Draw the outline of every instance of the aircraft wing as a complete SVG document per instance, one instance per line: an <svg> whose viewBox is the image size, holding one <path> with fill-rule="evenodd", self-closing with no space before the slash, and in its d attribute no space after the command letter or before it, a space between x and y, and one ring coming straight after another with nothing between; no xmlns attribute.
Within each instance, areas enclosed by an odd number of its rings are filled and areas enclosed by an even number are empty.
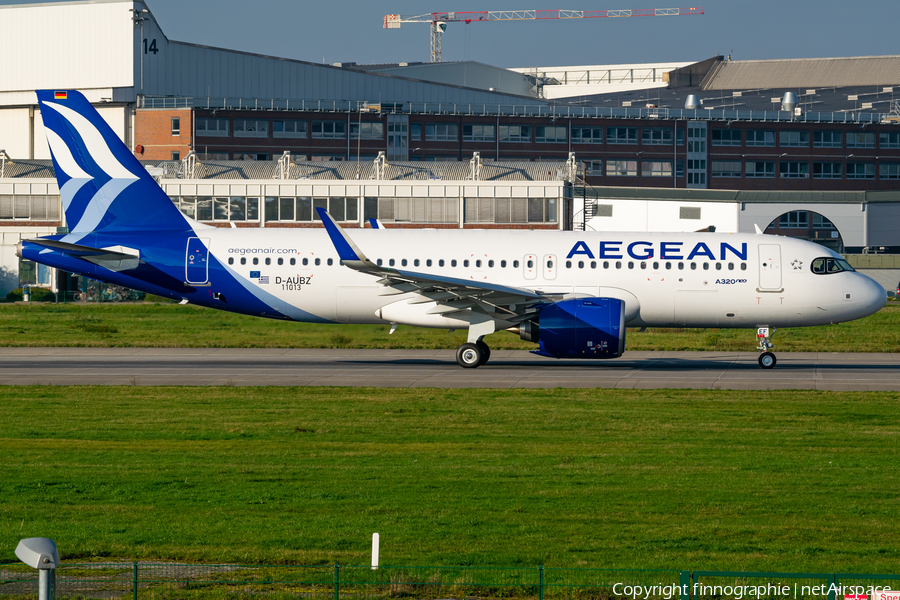
<svg viewBox="0 0 900 600"><path fill-rule="evenodd" d="M551 301L542 294L530 289L405 270L379 266L369 259L365 255L333 219L323 207L317 209L343 265L355 270L378 277L378 282L386 287L381 296L415 293L421 297L411 303L437 302L437 306L428 312L432 314L449 314L457 311L478 309L497 319L519 322L530 317L538 305Z"/></svg>

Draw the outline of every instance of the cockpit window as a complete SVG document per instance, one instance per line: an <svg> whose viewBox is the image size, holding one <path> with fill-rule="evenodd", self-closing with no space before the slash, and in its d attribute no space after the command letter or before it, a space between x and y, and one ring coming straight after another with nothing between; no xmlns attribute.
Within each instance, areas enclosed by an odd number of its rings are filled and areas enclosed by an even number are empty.
<svg viewBox="0 0 900 600"><path fill-rule="evenodd" d="M853 267L845 260L841 258L817 258L812 261L811 268L812 272L818 274L830 274L847 271L851 272L854 271Z"/></svg>

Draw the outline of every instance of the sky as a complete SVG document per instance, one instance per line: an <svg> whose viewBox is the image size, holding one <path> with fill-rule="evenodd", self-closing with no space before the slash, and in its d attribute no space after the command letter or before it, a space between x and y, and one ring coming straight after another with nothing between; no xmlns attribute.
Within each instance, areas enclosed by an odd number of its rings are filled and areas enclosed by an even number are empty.
<svg viewBox="0 0 900 600"><path fill-rule="evenodd" d="M502 67L556 66L698 61L720 54L733 56L734 60L848 56L899 55L897 24L900 20L900 0L697 0L705 12L700 16L493 22L489 23L450 23L443 37L444 61L472 60ZM668 3L664 0L612 0L603 3L585 0L543 0L540 6L529 4L529 0L391 0L252 0L145 0L169 39L315 62L397 63L429 60L429 26L423 23L406 24L394 31L381 28L384 14L418 15L430 12L557 8L581 10L636 8L665 8L689 5L683 0Z"/></svg>

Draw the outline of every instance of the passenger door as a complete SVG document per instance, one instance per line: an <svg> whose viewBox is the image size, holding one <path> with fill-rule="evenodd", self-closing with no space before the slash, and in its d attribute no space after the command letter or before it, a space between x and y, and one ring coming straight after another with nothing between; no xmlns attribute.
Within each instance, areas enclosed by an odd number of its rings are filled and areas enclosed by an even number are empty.
<svg viewBox="0 0 900 600"><path fill-rule="evenodd" d="M542 263L543 271L543 276L545 280L555 280L558 267L556 255L549 254L544 256Z"/></svg>
<svg viewBox="0 0 900 600"><path fill-rule="evenodd" d="M210 239L206 238L190 237L187 242L185 261L185 282L189 284L206 284L208 281L208 260Z"/></svg>
<svg viewBox="0 0 900 600"><path fill-rule="evenodd" d="M781 253L779 244L761 244L758 246L759 286L758 291L765 292L778 292L783 291L782 283L781 262Z"/></svg>

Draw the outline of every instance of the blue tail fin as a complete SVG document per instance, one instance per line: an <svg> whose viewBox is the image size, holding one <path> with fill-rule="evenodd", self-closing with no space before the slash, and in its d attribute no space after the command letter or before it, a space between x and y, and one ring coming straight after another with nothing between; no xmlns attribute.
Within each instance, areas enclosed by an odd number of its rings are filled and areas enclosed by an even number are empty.
<svg viewBox="0 0 900 600"><path fill-rule="evenodd" d="M140 229L181 230L191 228L188 221L83 95L75 91L38 90L37 95L55 169L67 225L73 242L93 231L124 231Z"/></svg>

